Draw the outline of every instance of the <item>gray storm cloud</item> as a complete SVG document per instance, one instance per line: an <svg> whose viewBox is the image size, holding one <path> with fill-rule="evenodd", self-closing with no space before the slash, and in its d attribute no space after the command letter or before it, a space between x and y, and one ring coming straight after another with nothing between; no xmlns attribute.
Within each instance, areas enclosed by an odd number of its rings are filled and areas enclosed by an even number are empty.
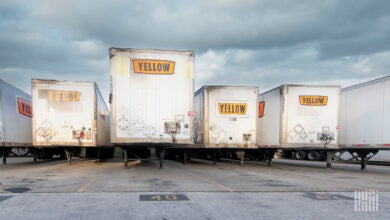
<svg viewBox="0 0 390 220"><path fill-rule="evenodd" d="M196 54L196 66L195 77L197 88L204 84L223 84L260 85L260 90L277 86L282 83L328 83L345 85L389 74L388 67L390 40L390 1L364 1L360 0L330 1L254 1L249 0L187 1L73 1L43 0L34 2L18 1L1 1L0 9L0 77L28 91L31 78L46 78L96 81L107 99L109 90L109 75L108 48L112 46L120 47L172 49L182 50L193 49Z"/></svg>

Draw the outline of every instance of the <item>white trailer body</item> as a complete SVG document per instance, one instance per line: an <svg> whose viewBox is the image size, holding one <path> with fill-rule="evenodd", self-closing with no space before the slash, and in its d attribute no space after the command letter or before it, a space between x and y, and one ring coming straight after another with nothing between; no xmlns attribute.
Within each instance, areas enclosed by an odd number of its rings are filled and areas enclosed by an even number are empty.
<svg viewBox="0 0 390 220"><path fill-rule="evenodd" d="M195 131L195 143L200 144L206 148L253 148L257 149L257 131L258 125L257 121L258 105L258 87L232 86L204 86L195 93L194 103L195 107L195 119L194 123Z"/></svg>
<svg viewBox="0 0 390 220"><path fill-rule="evenodd" d="M69 146L76 147L87 147L110 146L109 119L110 121L109 111L95 82L79 82L32 79L32 85L33 113L33 145L47 147Z"/></svg>
<svg viewBox="0 0 390 220"><path fill-rule="evenodd" d="M32 128L32 113L31 96L25 92L2 80L0 80L0 147L16 147L31 146L32 142L31 130Z"/></svg>
<svg viewBox="0 0 390 220"><path fill-rule="evenodd" d="M388 150L379 150L379 152L371 158L370 157L370 161L375 161L386 162L390 162L390 151Z"/></svg>
<svg viewBox="0 0 390 220"><path fill-rule="evenodd" d="M189 144L193 143L193 86L194 56L192 51L173 51L145 49L130 49L110 48L111 98L111 139L113 144L141 144L145 143L164 144Z"/></svg>
<svg viewBox="0 0 390 220"><path fill-rule="evenodd" d="M344 148L367 148L390 149L390 76L378 79L346 88L341 90L341 112L340 135L340 145Z"/></svg>
<svg viewBox="0 0 390 220"><path fill-rule="evenodd" d="M259 147L279 148L312 148L319 149L324 148L324 143L321 137L325 134L329 136L332 140L326 148L338 148L338 143L340 88L339 86L322 86L300 85L283 85L259 95L260 109L264 111L259 113Z"/></svg>

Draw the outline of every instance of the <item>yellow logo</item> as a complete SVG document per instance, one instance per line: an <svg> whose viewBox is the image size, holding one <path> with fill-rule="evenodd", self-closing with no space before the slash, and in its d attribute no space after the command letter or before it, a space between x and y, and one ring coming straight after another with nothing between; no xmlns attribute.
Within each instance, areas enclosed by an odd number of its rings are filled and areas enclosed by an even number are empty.
<svg viewBox="0 0 390 220"><path fill-rule="evenodd" d="M217 102L218 110L219 115L240 115L242 116L247 114L247 103L233 103Z"/></svg>
<svg viewBox="0 0 390 220"><path fill-rule="evenodd" d="M135 73L144 74L152 74L165 75L169 75L174 73L175 63L174 61L160 60L155 60L143 59L141 60L133 60L133 68Z"/></svg>
<svg viewBox="0 0 390 220"><path fill-rule="evenodd" d="M327 105L328 97L326 96L299 96L300 103L301 105L312 106L323 106Z"/></svg>
<svg viewBox="0 0 390 220"><path fill-rule="evenodd" d="M76 91L55 90L49 90L49 100L54 101L80 101L80 99L81 93Z"/></svg>

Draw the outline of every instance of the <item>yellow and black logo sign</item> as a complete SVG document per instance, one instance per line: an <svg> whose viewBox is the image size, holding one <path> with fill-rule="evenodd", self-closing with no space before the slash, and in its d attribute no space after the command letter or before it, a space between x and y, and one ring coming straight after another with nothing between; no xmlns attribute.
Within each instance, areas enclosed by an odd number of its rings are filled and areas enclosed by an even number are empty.
<svg viewBox="0 0 390 220"><path fill-rule="evenodd" d="M299 96L300 103L301 105L314 106L323 106L327 105L328 97L326 96Z"/></svg>
<svg viewBox="0 0 390 220"><path fill-rule="evenodd" d="M218 110L219 115L238 115L245 116L247 113L247 103L233 103L221 102L217 102Z"/></svg>
<svg viewBox="0 0 390 220"><path fill-rule="evenodd" d="M155 60L144 59L140 60L133 60L133 68L135 73L144 74L150 74L167 75L174 74L175 63L174 61L160 60Z"/></svg>
<svg viewBox="0 0 390 220"><path fill-rule="evenodd" d="M54 101L80 101L81 93L76 91L55 90L54 90L49 90L49 100Z"/></svg>
<svg viewBox="0 0 390 220"><path fill-rule="evenodd" d="M21 98L17 98L18 106L19 113L28 117L32 117L32 106L31 102L28 101Z"/></svg>

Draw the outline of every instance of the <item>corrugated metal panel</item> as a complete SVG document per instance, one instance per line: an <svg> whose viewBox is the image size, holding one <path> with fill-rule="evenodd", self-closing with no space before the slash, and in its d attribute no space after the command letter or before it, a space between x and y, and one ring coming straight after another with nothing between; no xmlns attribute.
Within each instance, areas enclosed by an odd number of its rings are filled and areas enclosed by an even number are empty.
<svg viewBox="0 0 390 220"><path fill-rule="evenodd" d="M204 141L205 137L207 141L209 139L208 138L205 133L205 127L207 128L208 127L208 123L205 119L205 110L205 106L204 87L203 87L196 91L194 98L194 111L195 115L194 118L194 130L195 138L194 140L195 144L202 144Z"/></svg>
<svg viewBox="0 0 390 220"><path fill-rule="evenodd" d="M260 95L259 98L259 102L264 102L264 113L263 117L259 118L259 145L280 145L281 137L280 133L281 127L281 118L282 114L281 113L283 105L282 104L282 97L280 94L283 87L279 87L276 89L274 89Z"/></svg>
<svg viewBox="0 0 390 220"><path fill-rule="evenodd" d="M206 147L215 148L223 148L227 147L234 148L257 148L257 134L258 126L257 122L258 104L258 87L233 86L204 86L195 94L195 106L196 120L200 125L198 126L202 128L204 132L200 133L201 129L195 129L195 137L202 137L200 143Z"/></svg>
<svg viewBox="0 0 390 220"><path fill-rule="evenodd" d="M0 80L0 142L2 146L22 146L31 145L32 141L31 132L31 96L23 91L9 84L4 81Z"/></svg>
<svg viewBox="0 0 390 220"><path fill-rule="evenodd" d="M111 139L114 144L161 143L167 143L188 144L193 143L193 117L191 116L193 112L193 82L194 60L193 51L140 50L132 49L110 48L110 69L112 82L111 125Z"/></svg>
<svg viewBox="0 0 390 220"><path fill-rule="evenodd" d="M368 146L371 148L378 148L378 146L390 143L390 115L388 114L390 111L390 77L385 77L356 85L342 90L341 97L341 104L340 143L346 145L353 145L358 146L363 144Z"/></svg>
<svg viewBox="0 0 390 220"><path fill-rule="evenodd" d="M334 138L327 147L338 148L339 109L340 97L340 86L302 85L283 85L260 95L260 101L265 101L265 107L264 116L259 119L260 127L260 135L259 146L277 145L286 148L320 148L324 147L324 143L319 139L319 135L326 132Z"/></svg>
<svg viewBox="0 0 390 220"><path fill-rule="evenodd" d="M32 79L33 113L33 142L34 146L44 146L48 147L65 146L95 147L98 146L107 146L110 141L105 137L110 131L106 129L109 124L109 120L104 119L109 117L108 110L95 83L93 82L78 82L51 80L46 80Z"/></svg>

